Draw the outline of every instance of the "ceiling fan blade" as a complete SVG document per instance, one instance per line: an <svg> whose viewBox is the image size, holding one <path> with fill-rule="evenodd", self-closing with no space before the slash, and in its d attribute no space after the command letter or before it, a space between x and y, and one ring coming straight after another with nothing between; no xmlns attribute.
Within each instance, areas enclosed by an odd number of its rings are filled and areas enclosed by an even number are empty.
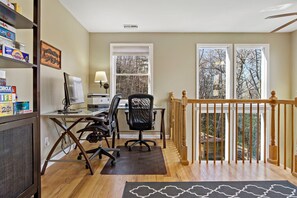
<svg viewBox="0 0 297 198"><path fill-rule="evenodd" d="M297 15L297 12L293 12L295 13L288 13L284 14L274 15L267 17L264 19L269 19L282 17L291 16Z"/></svg>
<svg viewBox="0 0 297 198"><path fill-rule="evenodd" d="M297 18L293 20L277 28L270 32L273 33L280 30L293 23L297 21Z"/></svg>

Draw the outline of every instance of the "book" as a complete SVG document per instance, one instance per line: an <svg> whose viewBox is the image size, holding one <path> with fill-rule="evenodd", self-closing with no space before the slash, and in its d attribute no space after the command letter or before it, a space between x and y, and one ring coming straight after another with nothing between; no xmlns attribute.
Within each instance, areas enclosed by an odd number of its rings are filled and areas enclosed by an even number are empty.
<svg viewBox="0 0 297 198"><path fill-rule="evenodd" d="M0 27L5 28L5 29L10 31L14 33L16 33L16 28L15 28L12 26L0 20Z"/></svg>
<svg viewBox="0 0 297 198"><path fill-rule="evenodd" d="M0 93L12 93L12 86L0 86Z"/></svg>
<svg viewBox="0 0 297 198"><path fill-rule="evenodd" d="M13 113L16 114L20 114L24 112L28 112L26 111L30 110L29 107L29 101L17 101L19 102L14 102L13 105Z"/></svg>
<svg viewBox="0 0 297 198"><path fill-rule="evenodd" d="M12 102L12 94L10 93L0 93L0 102Z"/></svg>
<svg viewBox="0 0 297 198"><path fill-rule="evenodd" d="M1 102L0 105L0 116L4 116L13 115L13 103L11 102Z"/></svg>
<svg viewBox="0 0 297 198"><path fill-rule="evenodd" d="M1 56L1 51L3 56L15 59L26 62L29 62L29 54L23 52L18 49L16 49L12 47L7 46L3 44L4 45L0 45L0 54Z"/></svg>

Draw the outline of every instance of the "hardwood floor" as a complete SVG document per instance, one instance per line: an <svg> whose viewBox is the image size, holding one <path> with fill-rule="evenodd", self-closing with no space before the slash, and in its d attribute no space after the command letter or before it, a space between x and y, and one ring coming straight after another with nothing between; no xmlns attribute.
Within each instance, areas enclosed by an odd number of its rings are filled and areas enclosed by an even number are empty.
<svg viewBox="0 0 297 198"><path fill-rule="evenodd" d="M204 163L200 164L197 162L188 166L182 166L179 162L176 150L172 142L168 140L167 148L163 149L163 153L167 170L167 175L100 175L100 173L107 160L107 156L100 160L97 158L91 161L94 167L95 173L93 177L85 167L84 163L56 163L48 168L42 178L42 197L62 197L60 198L70 197L107 198L115 198L122 197L122 194L126 181L131 182L135 182L156 181L160 182L167 181L229 181L244 180L248 181L263 180L288 180L296 185L297 185L297 178L291 175L291 173L279 167L270 164L258 163L248 163L242 164L241 162L236 165L233 161L230 165L226 162L223 163L225 164L209 162L209 164ZM76 159L77 151L74 151L64 158ZM122 146L125 140L120 140L118 144ZM89 147L90 143L85 143L84 146ZM160 140L157 145L162 145Z"/></svg>

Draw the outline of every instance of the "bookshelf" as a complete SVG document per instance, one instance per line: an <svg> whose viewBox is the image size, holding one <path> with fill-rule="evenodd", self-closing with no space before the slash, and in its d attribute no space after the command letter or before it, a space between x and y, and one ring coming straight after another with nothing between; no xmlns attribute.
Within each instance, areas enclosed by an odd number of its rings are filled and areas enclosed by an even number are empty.
<svg viewBox="0 0 297 198"><path fill-rule="evenodd" d="M32 0L33 10L33 21L32 21L0 2L0 20L1 20L17 29L32 29L33 45L33 54L30 54L30 58L33 63L29 63L1 56L0 57L0 69L19 69L17 68L32 70L33 81L32 85L33 93L32 107L33 112L25 114L6 116L0 117L0 154L1 158L0 163L0 197L41 197L40 174L40 0Z"/></svg>

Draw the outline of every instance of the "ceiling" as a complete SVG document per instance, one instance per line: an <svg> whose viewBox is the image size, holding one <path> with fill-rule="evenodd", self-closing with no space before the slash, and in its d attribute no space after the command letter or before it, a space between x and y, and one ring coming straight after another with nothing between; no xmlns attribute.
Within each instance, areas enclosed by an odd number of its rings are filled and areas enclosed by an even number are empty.
<svg viewBox="0 0 297 198"><path fill-rule="evenodd" d="M90 32L270 32L280 26L296 18L297 16L271 19L265 19L267 16L292 12L297 12L297 0L90 0L86 1L76 0L60 0L67 10ZM296 22L278 32L291 32L297 30L297 22ZM125 29L124 24L138 25L138 29Z"/></svg>

